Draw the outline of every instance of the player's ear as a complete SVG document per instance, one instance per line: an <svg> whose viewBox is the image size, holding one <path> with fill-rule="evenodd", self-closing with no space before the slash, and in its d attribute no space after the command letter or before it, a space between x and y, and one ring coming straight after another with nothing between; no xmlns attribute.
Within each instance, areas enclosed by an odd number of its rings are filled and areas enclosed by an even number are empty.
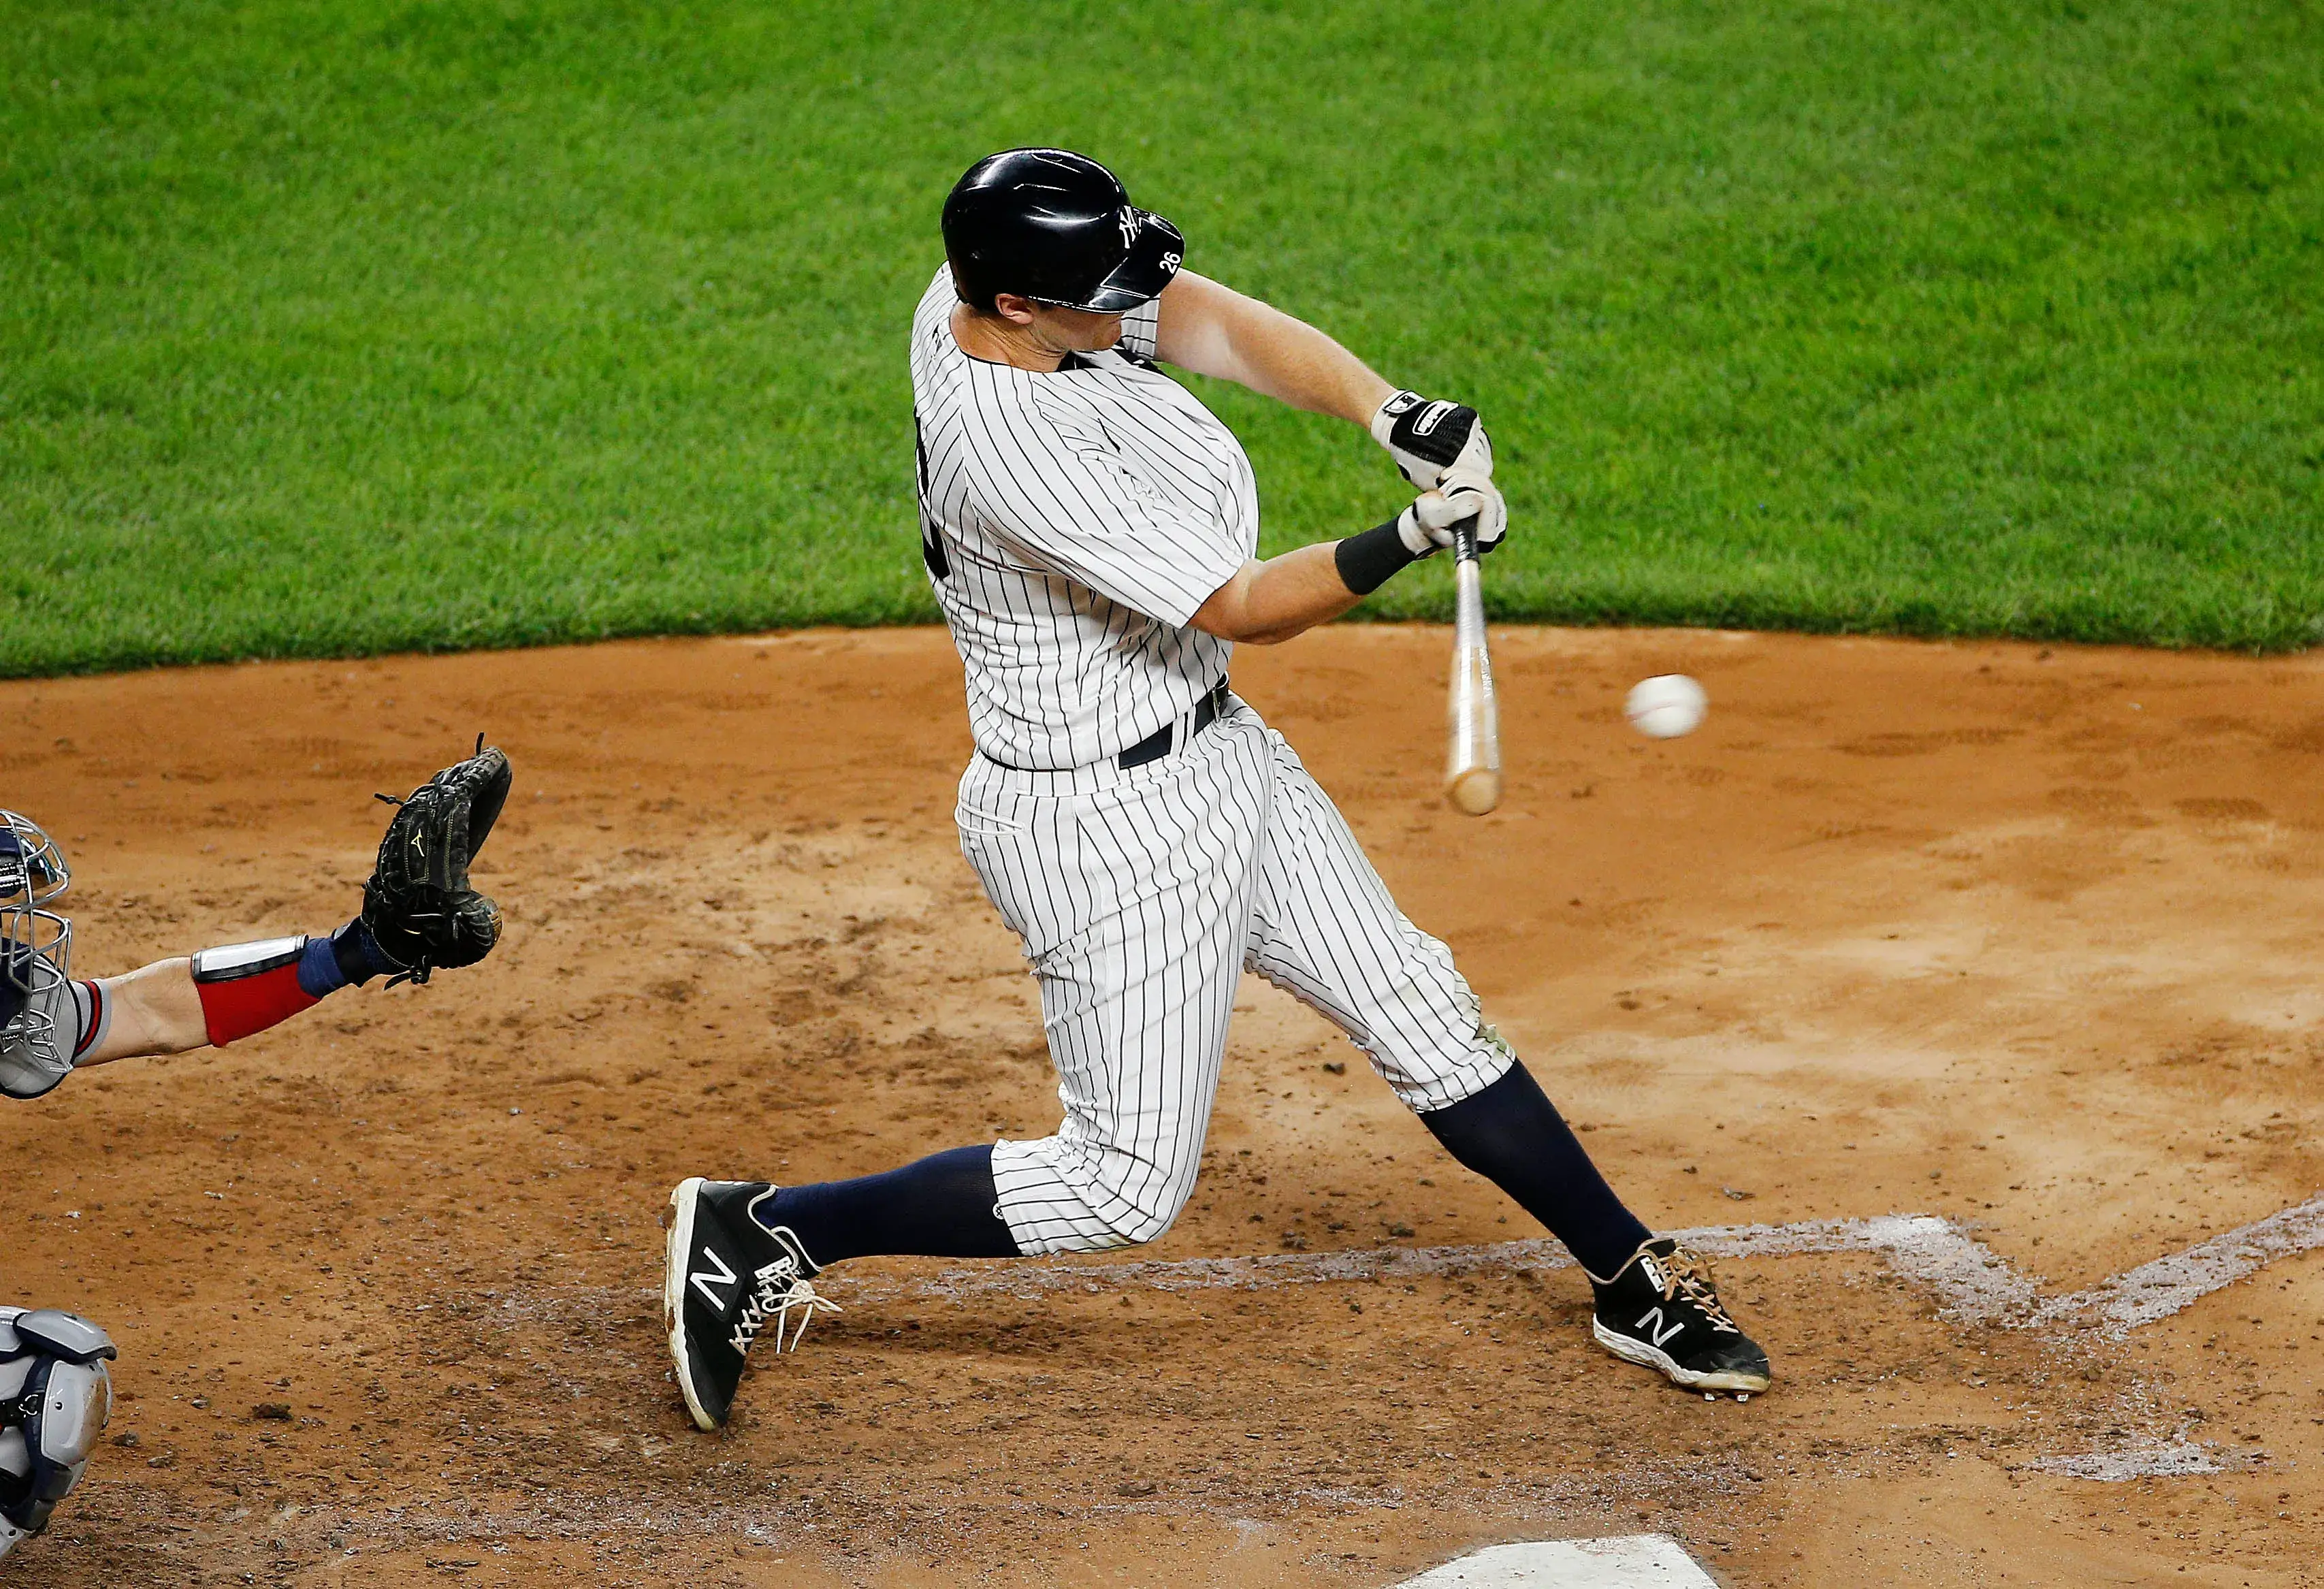
<svg viewBox="0 0 2324 1589"><path fill-rule="evenodd" d="M1036 317L1036 308L1031 300L1011 293L1001 292L994 294L994 312L1003 319L1019 326L1028 326L1034 323Z"/></svg>

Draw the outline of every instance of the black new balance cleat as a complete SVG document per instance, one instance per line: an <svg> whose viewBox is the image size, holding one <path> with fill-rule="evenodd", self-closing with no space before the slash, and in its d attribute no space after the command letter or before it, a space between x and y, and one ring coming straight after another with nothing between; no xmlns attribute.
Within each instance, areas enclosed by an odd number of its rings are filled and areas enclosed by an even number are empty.
<svg viewBox="0 0 2324 1589"><path fill-rule="evenodd" d="M1644 1243L1609 1283L1593 1283L1596 1299L1592 1335L1600 1344L1626 1361L1658 1370L1676 1384L1694 1389L1748 1394L1766 1390L1772 1380L1768 1357L1729 1316L1718 1297L1709 1263L1672 1238L1661 1237Z"/></svg>
<svg viewBox="0 0 2324 1589"><path fill-rule="evenodd" d="M770 1322L772 1348L779 1353L795 1350L817 1310L836 1313L839 1307L816 1294L810 1281L816 1269L791 1230L780 1227L770 1233L758 1224L751 1210L775 1189L767 1183L714 1181L693 1177L682 1182L670 1196L664 1311L677 1376L690 1415L700 1428L713 1431L725 1423L752 1344Z"/></svg>

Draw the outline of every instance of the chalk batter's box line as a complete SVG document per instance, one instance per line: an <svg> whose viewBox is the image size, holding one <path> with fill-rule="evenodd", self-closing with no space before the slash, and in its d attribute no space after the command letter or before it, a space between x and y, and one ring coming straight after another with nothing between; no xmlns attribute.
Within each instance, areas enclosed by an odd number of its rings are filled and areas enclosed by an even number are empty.
<svg viewBox="0 0 2324 1589"><path fill-rule="evenodd" d="M2036 1284L1951 1220L1927 1215L1701 1228L1675 1233L1698 1250L1717 1258L1777 1257L1849 1252L1877 1253L1895 1272L1936 1294L1941 1316L1963 1323L2119 1339L2132 1329L2171 1316L2275 1261L2324 1247L2324 1193L2305 1203L2115 1276L2086 1290L2045 1299ZM1303 1285L1551 1271L1573 1267L1562 1244L1545 1238L1510 1243L1093 1264L1008 1261L989 1267L948 1269L935 1275L879 1279L832 1276L826 1285L837 1296L862 1302L918 1298L958 1298L1002 1296L1028 1299L1074 1291L1268 1289Z"/></svg>

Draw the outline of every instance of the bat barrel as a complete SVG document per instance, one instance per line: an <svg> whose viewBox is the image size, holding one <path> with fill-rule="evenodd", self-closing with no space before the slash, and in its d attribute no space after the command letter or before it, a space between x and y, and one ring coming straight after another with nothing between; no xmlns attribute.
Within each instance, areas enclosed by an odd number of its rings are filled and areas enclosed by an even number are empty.
<svg viewBox="0 0 2324 1589"><path fill-rule="evenodd" d="M1489 812L1498 805L1501 778L1497 703L1482 606L1480 572L1473 523L1455 529L1456 613L1452 676L1448 702L1447 796L1457 808L1473 816Z"/></svg>

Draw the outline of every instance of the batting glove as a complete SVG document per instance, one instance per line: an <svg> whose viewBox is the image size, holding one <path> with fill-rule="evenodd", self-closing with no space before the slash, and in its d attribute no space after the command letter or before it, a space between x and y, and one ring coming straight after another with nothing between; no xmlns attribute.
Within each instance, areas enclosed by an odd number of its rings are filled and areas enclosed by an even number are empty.
<svg viewBox="0 0 2324 1589"><path fill-rule="evenodd" d="M1490 443L1475 409L1442 400L1427 400L1410 391L1398 391L1385 401L1369 423L1371 435L1385 448L1409 482L1425 491L1437 488L1455 471L1468 477L1489 481L1493 465Z"/></svg>
<svg viewBox="0 0 2324 1589"><path fill-rule="evenodd" d="M1488 554L1499 547L1508 530L1505 501L1489 479L1463 479L1448 483L1441 491L1428 491L1405 510L1396 522L1399 538L1416 559L1453 545L1455 527L1474 521L1480 556Z"/></svg>

